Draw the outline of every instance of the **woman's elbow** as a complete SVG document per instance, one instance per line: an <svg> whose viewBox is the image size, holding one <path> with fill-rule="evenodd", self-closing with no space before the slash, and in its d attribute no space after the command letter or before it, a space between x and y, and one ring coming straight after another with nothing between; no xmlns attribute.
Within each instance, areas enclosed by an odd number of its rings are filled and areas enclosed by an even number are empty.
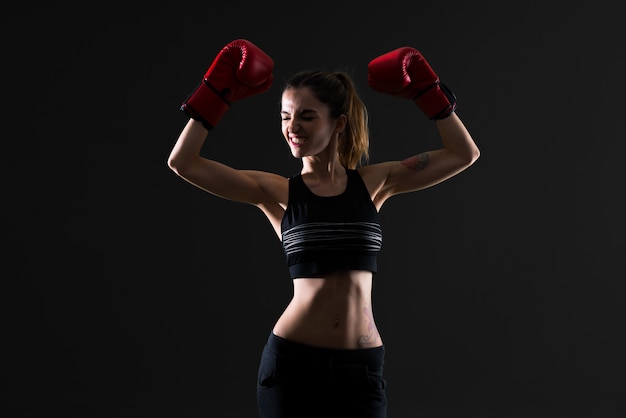
<svg viewBox="0 0 626 418"><path fill-rule="evenodd" d="M463 170L469 167L475 163L479 159L480 155L480 151L478 147L472 144L472 145L463 151L456 154L457 158L458 167Z"/></svg>
<svg viewBox="0 0 626 418"><path fill-rule="evenodd" d="M471 165L475 163L480 157L480 150L477 145L474 144L471 148L469 155L469 165Z"/></svg>
<svg viewBox="0 0 626 418"><path fill-rule="evenodd" d="M179 157L178 159L176 155L172 153L168 156L167 160L167 164L168 168L178 175L183 175L181 174L184 170L185 165L183 163Z"/></svg>

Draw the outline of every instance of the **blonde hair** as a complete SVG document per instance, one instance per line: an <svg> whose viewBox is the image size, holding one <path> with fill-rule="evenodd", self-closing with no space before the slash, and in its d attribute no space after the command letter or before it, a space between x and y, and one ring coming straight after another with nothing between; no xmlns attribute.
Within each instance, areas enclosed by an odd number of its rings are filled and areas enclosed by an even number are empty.
<svg viewBox="0 0 626 418"><path fill-rule="evenodd" d="M318 70L305 70L295 74L286 82L283 88L283 93L286 89L308 87L317 99L329 107L330 117L337 120L343 113L347 118L347 123L343 134L339 136L338 150L340 163L351 170L369 160L369 133L367 108L357 93L355 86L351 78L346 72L340 71L333 72Z"/></svg>

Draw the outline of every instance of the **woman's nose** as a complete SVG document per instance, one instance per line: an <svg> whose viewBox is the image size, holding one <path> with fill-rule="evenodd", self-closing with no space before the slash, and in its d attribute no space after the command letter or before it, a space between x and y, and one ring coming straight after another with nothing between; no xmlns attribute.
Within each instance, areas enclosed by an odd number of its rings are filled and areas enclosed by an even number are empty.
<svg viewBox="0 0 626 418"><path fill-rule="evenodd" d="M299 126L295 119L291 119L287 128L288 132L291 133L297 133Z"/></svg>

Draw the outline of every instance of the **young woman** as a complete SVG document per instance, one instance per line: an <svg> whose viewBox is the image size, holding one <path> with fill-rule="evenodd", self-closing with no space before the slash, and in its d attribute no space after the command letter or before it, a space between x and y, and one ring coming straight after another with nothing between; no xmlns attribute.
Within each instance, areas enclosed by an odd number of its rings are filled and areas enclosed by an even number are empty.
<svg viewBox="0 0 626 418"><path fill-rule="evenodd" d="M349 75L344 72L309 70L294 74L282 90L280 114L283 135L294 157L302 160L301 171L290 178L263 171L239 170L202 156L200 152L205 139L234 101L265 92L272 84L273 60L252 43L241 38L228 44L219 53L198 86L180 107L190 118L169 155L168 165L180 177L206 191L222 198L254 205L267 216L285 250L287 267L293 282L293 297L271 331L263 352L258 373L257 394L261 418L343 417L386 418L387 407L383 374L384 344L374 319L372 304L372 280L377 268L377 256L382 244L382 230L377 215L388 198L435 185L463 171L477 160L480 151L456 112L456 97L440 80L420 52L410 47L398 48L371 61L368 66L368 83L376 91L411 100L436 124L443 146L439 149L415 154L403 160L368 164L368 114Z"/></svg>

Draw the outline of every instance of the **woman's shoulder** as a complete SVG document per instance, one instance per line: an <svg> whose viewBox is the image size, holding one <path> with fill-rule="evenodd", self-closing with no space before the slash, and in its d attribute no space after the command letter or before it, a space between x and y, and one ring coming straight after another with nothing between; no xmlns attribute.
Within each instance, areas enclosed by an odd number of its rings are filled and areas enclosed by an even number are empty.
<svg viewBox="0 0 626 418"><path fill-rule="evenodd" d="M366 186L372 199L379 208L387 197L381 196L381 191L385 189L386 182L390 175L394 167L398 166L398 162L387 161L379 163L364 165L355 169L360 175Z"/></svg>
<svg viewBox="0 0 626 418"><path fill-rule="evenodd" d="M378 178L382 177L386 178L392 170L392 169L398 165L398 161L388 161L377 163L364 165L359 167L354 170L359 173L364 180L367 178Z"/></svg>
<svg viewBox="0 0 626 418"><path fill-rule="evenodd" d="M288 191L289 176L281 175L276 173L256 170L242 170L242 172L256 183L258 188L267 196L272 200L282 204L286 202Z"/></svg>

